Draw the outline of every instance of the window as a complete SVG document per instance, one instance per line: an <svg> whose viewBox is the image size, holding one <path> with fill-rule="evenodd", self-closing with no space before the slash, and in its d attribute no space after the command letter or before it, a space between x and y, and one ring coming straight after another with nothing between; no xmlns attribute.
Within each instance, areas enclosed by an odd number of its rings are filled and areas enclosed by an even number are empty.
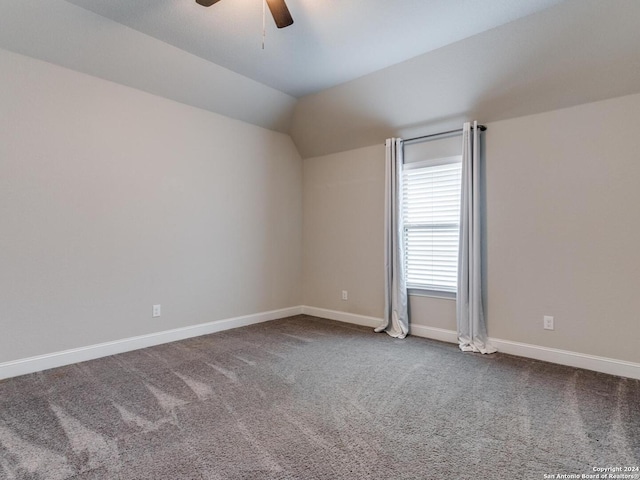
<svg viewBox="0 0 640 480"><path fill-rule="evenodd" d="M450 157L414 163L405 164L403 174L403 202L405 257L405 267L407 288L455 294L457 287L458 245L461 183L461 156Z"/></svg>

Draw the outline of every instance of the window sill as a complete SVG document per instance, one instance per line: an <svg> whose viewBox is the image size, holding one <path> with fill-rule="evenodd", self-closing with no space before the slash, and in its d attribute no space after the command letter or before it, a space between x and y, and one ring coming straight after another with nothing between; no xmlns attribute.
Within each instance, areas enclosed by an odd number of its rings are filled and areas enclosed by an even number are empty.
<svg viewBox="0 0 640 480"><path fill-rule="evenodd" d="M426 297L437 298L456 301L456 292L449 292L430 290L425 289L409 288L408 291L408 295L411 296Z"/></svg>

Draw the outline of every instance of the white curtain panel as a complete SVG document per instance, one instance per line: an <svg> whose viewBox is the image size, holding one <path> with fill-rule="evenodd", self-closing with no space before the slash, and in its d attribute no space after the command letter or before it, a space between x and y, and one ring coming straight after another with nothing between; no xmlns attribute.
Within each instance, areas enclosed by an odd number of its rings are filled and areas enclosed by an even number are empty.
<svg viewBox="0 0 640 480"><path fill-rule="evenodd" d="M385 181L385 308L383 324L374 331L379 332L384 331L392 337L403 338L408 334L408 298L404 270L404 251L402 210L401 206L402 190L403 139L392 138L386 140Z"/></svg>
<svg viewBox="0 0 640 480"><path fill-rule="evenodd" d="M477 121L472 125L468 122L463 125L462 166L459 250L458 261L458 282L456 302L457 312L457 325L459 346L462 351L480 352L484 354L496 352L496 348L489 344L483 309L482 298L481 230L481 222L480 203L481 199L480 184L480 137Z"/></svg>

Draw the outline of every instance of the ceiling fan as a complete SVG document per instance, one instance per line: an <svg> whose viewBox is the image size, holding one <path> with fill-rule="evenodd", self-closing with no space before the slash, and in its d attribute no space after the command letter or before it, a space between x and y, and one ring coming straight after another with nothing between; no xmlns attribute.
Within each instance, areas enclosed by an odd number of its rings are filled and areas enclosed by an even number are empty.
<svg viewBox="0 0 640 480"><path fill-rule="evenodd" d="M294 23L293 19L284 0L265 0L271 12L277 27L282 28L289 26ZM203 6L208 7L218 2L220 0L196 0L197 3Z"/></svg>

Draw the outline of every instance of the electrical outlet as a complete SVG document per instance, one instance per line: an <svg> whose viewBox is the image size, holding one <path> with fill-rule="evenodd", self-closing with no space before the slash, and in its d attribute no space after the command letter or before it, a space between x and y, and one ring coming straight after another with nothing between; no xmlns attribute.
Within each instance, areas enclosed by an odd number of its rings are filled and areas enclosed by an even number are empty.
<svg viewBox="0 0 640 480"><path fill-rule="evenodd" d="M343 301L349 300L348 299L348 291L344 290L342 291L342 295L341 297Z"/></svg>
<svg viewBox="0 0 640 480"><path fill-rule="evenodd" d="M152 312L152 317L160 317L161 315L161 305L159 304L155 305L153 305Z"/></svg>
<svg viewBox="0 0 640 480"><path fill-rule="evenodd" d="M543 328L549 330L554 330L554 317L552 316L544 316L543 319Z"/></svg>

